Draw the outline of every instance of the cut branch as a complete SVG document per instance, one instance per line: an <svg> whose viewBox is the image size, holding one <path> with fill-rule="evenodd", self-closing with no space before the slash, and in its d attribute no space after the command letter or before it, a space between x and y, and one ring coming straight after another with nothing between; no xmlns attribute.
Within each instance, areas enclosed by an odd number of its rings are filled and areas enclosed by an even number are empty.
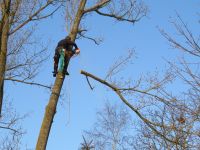
<svg viewBox="0 0 200 150"><path fill-rule="evenodd" d="M178 144L180 143L176 143L178 142L172 139L170 139L164 135L153 126L156 126L163 127L163 125L158 124L151 121L146 118L134 107L124 98L119 89L115 86L110 84L104 80L101 79L89 73L82 70L81 69L81 74L82 74L91 78L107 86L113 90L120 98L123 102L124 103L134 112L135 112L140 119L153 131L157 134L162 137L168 141L172 143Z"/></svg>

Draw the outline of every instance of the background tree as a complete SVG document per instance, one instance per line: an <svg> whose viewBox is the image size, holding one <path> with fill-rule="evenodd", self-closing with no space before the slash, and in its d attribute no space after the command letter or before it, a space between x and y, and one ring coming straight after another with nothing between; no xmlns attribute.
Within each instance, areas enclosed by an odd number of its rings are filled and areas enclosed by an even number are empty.
<svg viewBox="0 0 200 150"><path fill-rule="evenodd" d="M199 61L198 62L199 54L199 47L198 38L194 34L189 27L178 14L176 20L171 21L175 29L178 36L176 37L171 35L163 30L161 30L162 35L167 39L172 47L173 48L181 51L182 57L178 58L175 62L167 61L170 67L170 71L174 73L173 74L175 78L173 86L176 86L176 82L181 83L178 87L182 85L186 85L183 89L173 94L170 90L159 89L163 93L165 100L166 98L174 100L170 105L165 104L159 109L162 111L151 111L151 114L149 114L149 118L156 120L160 120L162 127L161 129L166 136L170 136L174 138L174 143L172 143L163 138L161 138L150 130L144 124L140 124L138 137L136 136L137 140L135 142L135 149L148 149L152 148L157 149L199 149L200 145L199 140L200 136L199 135L199 108L200 104L199 97ZM168 123L168 127L166 126Z"/></svg>
<svg viewBox="0 0 200 150"><path fill-rule="evenodd" d="M76 1L68 1L66 2L67 10L67 21L68 29L70 29L69 34L73 41L77 38L78 35L82 36L83 32L83 31L87 31L83 28L83 21L86 16L91 13L95 12L100 15L106 17L110 17L119 21L126 21L130 22L134 24L136 22L141 18L146 15L147 11L147 7L140 1L131 0L127 1L105 0L90 1L84 0L78 0ZM48 138L53 120L56 110L56 108L59 97L61 90L65 77L61 79L61 78L56 77L56 78L52 91L49 101L48 105L47 105L43 121L40 131L37 144L36 149L40 150L38 149L44 150L46 147Z"/></svg>
<svg viewBox="0 0 200 150"><path fill-rule="evenodd" d="M12 103L6 100L4 101L5 103L2 112L2 117L0 121L0 134L1 132L0 139L0 150L20 150L21 146L21 139L25 132L22 127L21 124L23 120L26 116L27 115L22 116L18 115L13 107Z"/></svg>
<svg viewBox="0 0 200 150"><path fill-rule="evenodd" d="M24 118L24 116L17 115L16 111L10 104L10 98L5 98L5 81L11 81L23 83L33 85L42 86L47 88L51 88L32 81L37 74L39 68L44 60L48 57L47 48L42 45L38 36L36 38L34 37L36 29L40 20L44 19L52 15L61 7L62 1L58 1L50 0L46 1L32 0L14 0L16 1L8 0L1 0L0 3L0 130L1 134L0 141L0 149L5 150L16 149L16 150L21 148L21 139L25 132L23 131L21 126L21 122ZM45 11L48 7L48 13ZM3 105L4 100L5 104Z"/></svg>
<svg viewBox="0 0 200 150"><path fill-rule="evenodd" d="M92 130L88 131L85 132L85 133L89 139L92 139L96 149L100 150L113 149L111 150L127 149L131 149L132 147L131 143L129 142L133 140L133 135L131 128L133 126L133 122L131 117L127 109L127 108L120 106L116 104L112 105L108 102L104 105L103 109L97 112L97 120Z"/></svg>
<svg viewBox="0 0 200 150"><path fill-rule="evenodd" d="M81 73L103 84L113 90L118 95L120 99L140 119L138 126L139 135L135 137L135 141L133 143L135 149L199 149L199 120L199 110L200 106L199 95L199 63L198 59L199 55L199 47L198 38L196 38L189 29L186 23L185 24L178 14L178 20L173 23L179 36L176 39L169 34L161 30L161 32L174 48L181 50L185 54L180 60L173 63L169 61L168 63L170 66L163 75L157 72L153 75L140 78L137 82L129 81L122 81L119 79L111 80L115 77L105 78L110 80L104 80L87 72L83 71ZM111 70L115 70L116 66ZM184 88L179 87L184 85Z"/></svg>
<svg viewBox="0 0 200 150"><path fill-rule="evenodd" d="M89 141L86 140L84 136L83 137L84 142L80 144L82 145L81 146L80 150L90 150L95 149L95 146L93 144L93 140Z"/></svg>
<svg viewBox="0 0 200 150"><path fill-rule="evenodd" d="M165 134L175 135L174 139L178 142L173 144L165 141L164 139L160 140L158 138L155 134L146 130L146 134L149 135L144 137L141 141L152 141L149 143L155 143L157 149L163 148L170 149L199 149L200 144L199 141L200 136L199 135L199 108L200 104L199 97L199 81L200 83L199 76L199 60L198 62L199 54L199 50L198 33L196 37L195 35L186 23L182 19L178 13L176 20L171 21L174 27L178 36L176 37L171 35L163 30L161 30L162 35L167 39L172 47L173 48L181 51L182 57L177 59L177 61L173 62L168 61L168 63L172 69L171 69L176 77L176 81L181 81L186 87L177 94L177 96L170 95L169 91L166 92L171 99L174 98L174 104L173 102L174 107L164 106L162 110L162 115L155 114L150 117L159 118L160 120L167 121L171 124L171 128L164 128L163 126L163 131L165 131ZM140 137L145 134L143 132L139 132L142 133Z"/></svg>
<svg viewBox="0 0 200 150"><path fill-rule="evenodd" d="M48 17L59 9L62 1L50 0L43 1L35 0L18 0L14 1L10 0L4 0L0 2L0 113L2 109L4 89L4 80L10 80L29 84L25 81L32 79L37 74L37 70L39 66L46 58L46 53L45 55L46 48L42 47L39 51L33 44L39 41L34 41L31 38L35 30L36 22L40 20ZM44 12L48 7L50 10L48 14Z"/></svg>

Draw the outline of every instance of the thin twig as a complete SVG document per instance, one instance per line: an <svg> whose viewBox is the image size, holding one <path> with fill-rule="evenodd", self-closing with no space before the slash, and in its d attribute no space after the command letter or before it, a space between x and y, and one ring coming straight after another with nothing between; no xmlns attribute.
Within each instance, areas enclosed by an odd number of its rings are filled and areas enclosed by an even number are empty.
<svg viewBox="0 0 200 150"><path fill-rule="evenodd" d="M44 85L39 83L31 82L24 81L22 80L14 79L4 78L4 80L6 80L16 82L27 84L32 85L38 86L46 88L51 89L51 86Z"/></svg>
<svg viewBox="0 0 200 150"><path fill-rule="evenodd" d="M0 128L10 130L14 132L14 133L18 133L20 132L12 128L8 127L0 126Z"/></svg>
<svg viewBox="0 0 200 150"><path fill-rule="evenodd" d="M89 81L88 76L85 76L87 80L89 86L92 91L94 88L95 87L92 87Z"/></svg>

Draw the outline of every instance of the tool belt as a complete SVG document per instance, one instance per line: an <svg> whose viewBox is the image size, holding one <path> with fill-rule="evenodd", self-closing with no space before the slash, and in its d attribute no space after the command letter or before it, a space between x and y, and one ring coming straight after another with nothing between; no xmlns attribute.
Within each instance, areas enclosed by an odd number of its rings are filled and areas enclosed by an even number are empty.
<svg viewBox="0 0 200 150"><path fill-rule="evenodd" d="M72 50L66 49L62 47L57 47L57 52L60 54L63 49L65 53L65 55L70 56L72 56L76 53Z"/></svg>
<svg viewBox="0 0 200 150"><path fill-rule="evenodd" d="M70 50L65 50L65 56L67 56L69 58L73 56L74 54L74 52Z"/></svg>

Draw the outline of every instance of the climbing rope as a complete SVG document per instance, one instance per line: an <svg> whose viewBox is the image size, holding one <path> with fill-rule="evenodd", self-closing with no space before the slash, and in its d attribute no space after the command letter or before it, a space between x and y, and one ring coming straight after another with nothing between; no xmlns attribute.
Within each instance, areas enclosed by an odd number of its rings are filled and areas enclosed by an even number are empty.
<svg viewBox="0 0 200 150"><path fill-rule="evenodd" d="M70 123L71 119L71 94L70 96L71 90L71 80L69 76L67 79L67 88L66 89L67 93L66 91L67 95L67 120L66 125L67 127ZM69 64L68 68L70 72L71 71L70 66Z"/></svg>

